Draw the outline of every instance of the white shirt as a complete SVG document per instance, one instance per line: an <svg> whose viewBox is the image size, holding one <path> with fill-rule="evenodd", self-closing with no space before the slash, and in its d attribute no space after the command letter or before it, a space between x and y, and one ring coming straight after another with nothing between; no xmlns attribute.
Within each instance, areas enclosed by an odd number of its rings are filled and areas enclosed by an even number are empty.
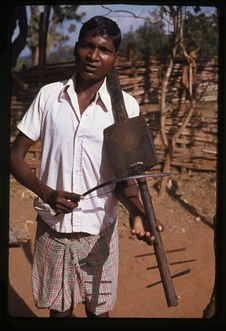
<svg viewBox="0 0 226 331"><path fill-rule="evenodd" d="M42 148L42 156L40 170L40 180L51 188L81 194L99 184L114 178L113 173L103 143L103 130L115 122L112 110L110 96L106 87L106 79L98 91L94 100L81 115L79 107L77 95L75 91L75 75L68 80L52 83L42 87L18 126L19 130L34 141L41 140ZM113 191L116 185L109 185L86 196L72 212L68 214L55 216L55 211L38 197L34 201L34 207L46 223L57 232L86 232L92 234L97 234L116 219L117 199ZM136 100L128 94L123 92L124 100L129 117L139 116L139 106Z"/></svg>

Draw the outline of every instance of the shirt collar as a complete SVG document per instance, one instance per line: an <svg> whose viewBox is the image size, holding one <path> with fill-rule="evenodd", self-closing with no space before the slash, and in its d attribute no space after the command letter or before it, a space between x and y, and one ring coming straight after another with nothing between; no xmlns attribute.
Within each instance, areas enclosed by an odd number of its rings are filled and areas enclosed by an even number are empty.
<svg viewBox="0 0 226 331"><path fill-rule="evenodd" d="M103 103L105 107L106 112L107 111L110 111L112 109L111 100L108 90L107 91L106 76L104 80L104 81L97 93L98 97L100 98Z"/></svg>
<svg viewBox="0 0 226 331"><path fill-rule="evenodd" d="M66 97L64 96L67 90L70 86L74 88L74 83L76 75L75 73L74 75L69 78L69 79L62 82L62 86L63 85L61 90L59 94L59 101L61 101Z"/></svg>
<svg viewBox="0 0 226 331"><path fill-rule="evenodd" d="M106 111L110 111L112 108L111 103L111 99L107 89L106 78L106 76L103 83L97 92L97 94L95 100L96 101L100 98L104 105ZM59 101L60 101L64 98L64 94L66 93L68 88L70 87L74 90L76 79L76 73L69 78L69 79L65 81L63 81L63 86L59 94Z"/></svg>

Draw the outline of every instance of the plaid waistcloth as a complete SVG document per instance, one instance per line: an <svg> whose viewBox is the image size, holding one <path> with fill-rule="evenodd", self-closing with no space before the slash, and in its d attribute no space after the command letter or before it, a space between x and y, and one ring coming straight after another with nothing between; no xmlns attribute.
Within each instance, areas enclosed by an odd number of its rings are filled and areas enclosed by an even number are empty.
<svg viewBox="0 0 226 331"><path fill-rule="evenodd" d="M47 308L62 312L83 302L88 310L97 315L112 310L114 306L116 299L118 276L118 240L117 223L104 230L101 234L96 235L78 234L77 237L72 239L64 238L62 234L58 237L53 234L47 225L43 227L43 222L38 222L34 250L32 272L32 289L34 301L38 308Z"/></svg>

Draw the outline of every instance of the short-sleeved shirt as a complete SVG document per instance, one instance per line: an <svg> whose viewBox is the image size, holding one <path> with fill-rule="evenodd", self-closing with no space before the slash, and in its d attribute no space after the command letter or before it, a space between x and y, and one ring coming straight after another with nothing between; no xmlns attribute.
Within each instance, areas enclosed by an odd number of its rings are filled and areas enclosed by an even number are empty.
<svg viewBox="0 0 226 331"><path fill-rule="evenodd" d="M110 96L107 90L106 78L97 93L95 99L81 115L77 95L75 91L76 74L68 80L52 83L42 87L26 113L17 128L34 141L41 140L42 150L42 156L40 170L40 180L53 189L62 190L79 194L83 194L91 188L108 180L114 179L114 175L107 156L103 141L103 130L115 122ZM56 215L55 211L38 197L34 201L34 207L41 217L50 227L59 232L86 232L92 234L97 234L116 220L117 204L117 199L114 193L114 185L112 184L93 192L80 201L78 207L74 209L72 213ZM139 105L133 97L123 91L123 95L127 111L129 117L139 116Z"/></svg>

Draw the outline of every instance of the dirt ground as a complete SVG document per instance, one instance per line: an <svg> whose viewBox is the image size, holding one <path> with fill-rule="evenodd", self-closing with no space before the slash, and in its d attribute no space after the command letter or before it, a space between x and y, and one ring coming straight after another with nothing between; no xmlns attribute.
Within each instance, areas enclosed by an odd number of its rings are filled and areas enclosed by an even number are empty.
<svg viewBox="0 0 226 331"><path fill-rule="evenodd" d="M118 209L120 257L118 295L117 301L114 310L110 312L110 317L166 318L202 318L203 310L209 302L213 287L215 274L215 260L213 244L213 220L216 210L216 180L215 173L201 172L191 172L182 175L174 169L171 174L171 178L168 184L167 194L163 200L158 197L159 180L148 181L149 186L157 219L161 220L165 227L162 238L165 249L178 300L178 306L169 308L167 306L155 256L153 252L153 248L131 236L128 221L128 214L120 204ZM31 268L34 239L36 226L35 221L35 212L32 207L34 195L11 178L10 201L10 228L14 227L17 222L26 227L30 239L21 246L9 247L9 283L8 310L11 317L49 317L48 309L41 310L36 308L33 302L31 288ZM74 310L74 316L79 317L85 317L84 305L80 304Z"/></svg>

